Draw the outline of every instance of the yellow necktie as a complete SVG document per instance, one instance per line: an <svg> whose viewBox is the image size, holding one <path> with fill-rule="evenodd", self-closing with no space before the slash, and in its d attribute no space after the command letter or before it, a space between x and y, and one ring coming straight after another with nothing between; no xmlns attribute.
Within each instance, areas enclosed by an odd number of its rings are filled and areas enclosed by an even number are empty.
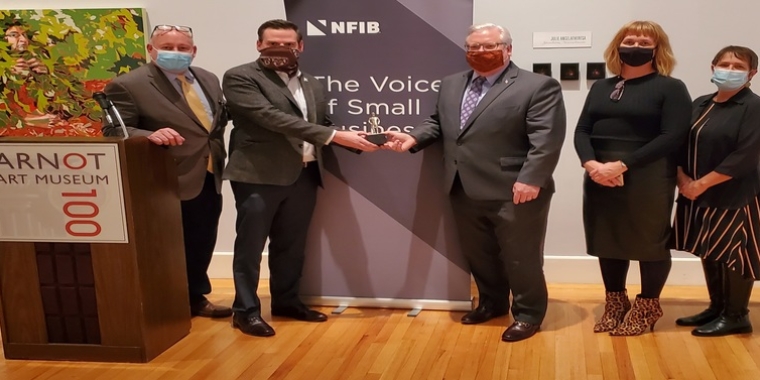
<svg viewBox="0 0 760 380"><path fill-rule="evenodd" d="M183 94L190 108L205 128L210 132L212 127L212 122L209 117L198 94L195 90L193 86L189 83L184 75L178 75L177 78L181 84ZM213 173L213 166L211 156L209 156L207 170Z"/></svg>

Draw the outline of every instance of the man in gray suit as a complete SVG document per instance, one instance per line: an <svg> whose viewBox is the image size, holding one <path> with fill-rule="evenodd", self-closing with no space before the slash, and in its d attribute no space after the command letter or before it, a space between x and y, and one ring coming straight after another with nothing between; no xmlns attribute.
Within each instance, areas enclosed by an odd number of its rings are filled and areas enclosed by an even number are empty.
<svg viewBox="0 0 760 380"><path fill-rule="evenodd" d="M177 164L191 313L196 316L223 317L232 315L231 308L212 304L205 297L212 289L207 273L217 238L218 221L222 210L221 181L226 154L223 141L227 118L222 91L217 76L198 67L189 67L197 51L193 41L192 29L186 26L158 25L152 31L148 49L152 62L116 78L106 86L105 92L122 116L130 137L143 136L158 145L167 146ZM105 136L121 136L121 131L110 124L102 128Z"/></svg>
<svg viewBox="0 0 760 380"><path fill-rule="evenodd" d="M259 60L230 69L223 77L224 94L228 100L234 126L230 143L230 159L224 176L231 181L238 214L236 226L237 234L234 248L233 271L236 294L233 306L233 326L252 336L272 336L276 331L261 318L261 304L257 294L262 252L269 237L269 260L272 315L319 323L328 319L324 314L307 308L298 297L307 231L315 204L317 187L322 185L322 146L330 144L338 144L351 148L370 151L378 148L363 138L361 133L335 130L327 114L327 104L323 87L314 77L299 70L298 58L303 49L303 41L296 25L284 20L270 20L259 26L257 46L260 55Z"/></svg>
<svg viewBox="0 0 760 380"><path fill-rule="evenodd" d="M484 24L472 27L466 40L467 60L473 70L443 78L441 85L436 112L427 120L408 134L389 132L390 140L386 147L400 151L417 151L440 139L444 145L445 185L455 213L462 247L479 290L479 306L461 319L464 324L481 323L508 312L510 287L513 295L512 310L515 321L502 335L503 341L518 341L528 338L537 332L545 316L548 299L543 270L543 246L551 197L554 190L552 175L558 161L565 134L566 118L561 89L556 80L519 69L510 59L512 50L510 33L497 25Z"/></svg>

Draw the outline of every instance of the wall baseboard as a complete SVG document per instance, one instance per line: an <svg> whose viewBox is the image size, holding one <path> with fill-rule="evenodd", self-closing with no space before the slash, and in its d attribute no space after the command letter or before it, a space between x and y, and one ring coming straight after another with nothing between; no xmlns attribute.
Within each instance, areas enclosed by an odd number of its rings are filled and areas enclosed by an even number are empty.
<svg viewBox="0 0 760 380"><path fill-rule="evenodd" d="M406 309L436 310L449 311L469 311L473 309L472 301L451 301L441 300L407 299L375 298L349 297L308 296L307 296L300 296L305 304L310 305L341 307L364 308Z"/></svg>
<svg viewBox="0 0 760 380"><path fill-rule="evenodd" d="M602 282L597 259L589 256L554 256L546 255L544 263L545 276L548 283L598 284ZM696 258L673 258L673 266L668 281L668 285L704 285L704 279L700 261ZM208 273L211 278L222 278L227 279L232 278L232 252L215 252ZM638 265L635 261L631 266L629 273L628 284L640 284ZM267 254L264 253L261 265L261 278L269 278Z"/></svg>

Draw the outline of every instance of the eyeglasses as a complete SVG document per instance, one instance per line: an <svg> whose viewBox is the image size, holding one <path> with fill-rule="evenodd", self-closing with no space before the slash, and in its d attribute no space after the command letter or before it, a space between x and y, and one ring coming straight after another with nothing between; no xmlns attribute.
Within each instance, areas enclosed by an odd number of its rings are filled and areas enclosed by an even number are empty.
<svg viewBox="0 0 760 380"><path fill-rule="evenodd" d="M625 79L623 79L618 82L615 85L614 89L610 95L610 99L614 102L619 102L622 97L624 91Z"/></svg>
<svg viewBox="0 0 760 380"><path fill-rule="evenodd" d="M163 24L161 25L156 25L152 31L151 36L155 35L158 32L165 33L170 31L175 30L188 36L189 37L193 37L193 32L191 27L186 26L170 25Z"/></svg>
<svg viewBox="0 0 760 380"><path fill-rule="evenodd" d="M478 51L482 49L483 50L488 51L495 50L501 46L507 44L503 42L497 42L499 43L495 43L475 44L471 45L465 44L464 47L469 51Z"/></svg>

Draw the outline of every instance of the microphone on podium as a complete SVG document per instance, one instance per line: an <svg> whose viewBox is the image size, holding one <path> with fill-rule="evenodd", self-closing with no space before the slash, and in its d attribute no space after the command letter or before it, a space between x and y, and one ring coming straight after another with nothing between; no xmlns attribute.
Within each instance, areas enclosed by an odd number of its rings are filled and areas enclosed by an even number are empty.
<svg viewBox="0 0 760 380"><path fill-rule="evenodd" d="M112 112L116 118L123 134L124 139L128 137L128 133L125 125L117 109L114 105L108 98L106 94L102 92L97 92L93 94L93 98L100 106L103 110L105 114L105 119L108 124L115 127L116 125L112 116Z"/></svg>

